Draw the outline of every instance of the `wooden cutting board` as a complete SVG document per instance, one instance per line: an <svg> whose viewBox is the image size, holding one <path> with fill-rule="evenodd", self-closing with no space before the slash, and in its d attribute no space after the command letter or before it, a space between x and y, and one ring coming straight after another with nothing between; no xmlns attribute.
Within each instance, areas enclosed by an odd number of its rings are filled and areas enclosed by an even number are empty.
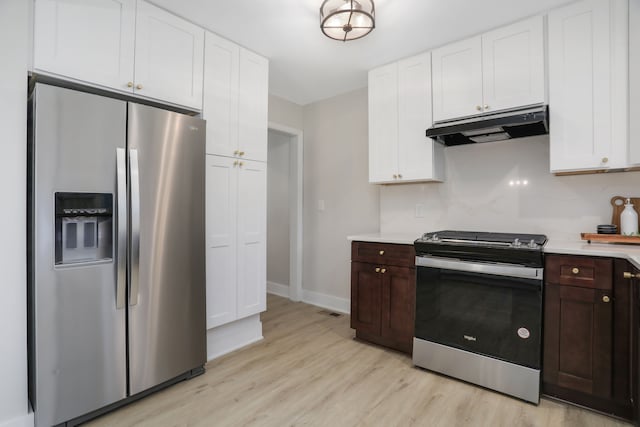
<svg viewBox="0 0 640 427"><path fill-rule="evenodd" d="M613 213L612 217L611 224L615 224L618 228L618 232L620 232L620 216L624 208L626 197L618 196L614 196L611 200L611 204L613 208ZM634 206L634 210L638 213L640 219L640 197L634 197L630 198L631 202Z"/></svg>

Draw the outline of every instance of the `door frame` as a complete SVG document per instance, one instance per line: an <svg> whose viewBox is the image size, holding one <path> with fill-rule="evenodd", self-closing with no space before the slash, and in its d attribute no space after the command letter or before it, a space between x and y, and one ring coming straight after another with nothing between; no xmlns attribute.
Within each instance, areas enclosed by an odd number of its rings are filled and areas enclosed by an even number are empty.
<svg viewBox="0 0 640 427"><path fill-rule="evenodd" d="M303 223L303 131L299 129L269 121L267 129L286 134L290 137L290 150L289 195L289 229L290 233L289 258L289 299L293 301L300 301L302 297Z"/></svg>

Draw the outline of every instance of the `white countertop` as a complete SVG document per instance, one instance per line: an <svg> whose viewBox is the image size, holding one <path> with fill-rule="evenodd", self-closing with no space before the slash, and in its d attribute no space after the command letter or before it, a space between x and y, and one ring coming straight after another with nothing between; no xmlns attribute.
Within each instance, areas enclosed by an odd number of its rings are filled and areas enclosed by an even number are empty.
<svg viewBox="0 0 640 427"><path fill-rule="evenodd" d="M413 244L417 238L421 237L421 234L405 233L376 233L370 233L366 234L346 236L349 241L375 242L380 243L409 244L413 245Z"/></svg>
<svg viewBox="0 0 640 427"><path fill-rule="evenodd" d="M567 241L552 239L548 239L543 252L549 253L597 256L620 258L626 259L632 263L636 268L640 268L640 245L617 244L595 243L590 244L585 241L578 240L574 241ZM406 233L381 233L380 232L357 235L352 235L347 237L349 241L356 241L401 244L413 244L416 239L420 237L420 234Z"/></svg>
<svg viewBox="0 0 640 427"><path fill-rule="evenodd" d="M631 262L636 268L640 268L640 245L618 244L596 243L588 243L585 241L565 241L549 239L544 248L544 253L551 253L581 255L600 256L606 257L623 258Z"/></svg>

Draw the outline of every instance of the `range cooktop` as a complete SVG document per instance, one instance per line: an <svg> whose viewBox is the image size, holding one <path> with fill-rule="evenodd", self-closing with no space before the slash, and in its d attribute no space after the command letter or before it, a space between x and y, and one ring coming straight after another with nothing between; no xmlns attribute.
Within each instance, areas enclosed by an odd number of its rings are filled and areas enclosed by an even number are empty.
<svg viewBox="0 0 640 427"><path fill-rule="evenodd" d="M426 233L414 242L414 246L418 257L427 255L475 261L506 263L524 265L535 267L542 267L542 251L547 239L546 235L537 234L480 232L468 231L444 230L435 232Z"/></svg>

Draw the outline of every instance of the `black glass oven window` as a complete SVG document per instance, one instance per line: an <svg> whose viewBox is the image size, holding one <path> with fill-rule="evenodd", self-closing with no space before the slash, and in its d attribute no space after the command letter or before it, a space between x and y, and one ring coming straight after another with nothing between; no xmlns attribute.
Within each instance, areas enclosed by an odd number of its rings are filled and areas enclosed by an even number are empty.
<svg viewBox="0 0 640 427"><path fill-rule="evenodd" d="M541 281L483 274L471 273L423 267L417 267L416 305L416 337L441 344L501 359L510 362L535 368L540 368L542 290Z"/></svg>

